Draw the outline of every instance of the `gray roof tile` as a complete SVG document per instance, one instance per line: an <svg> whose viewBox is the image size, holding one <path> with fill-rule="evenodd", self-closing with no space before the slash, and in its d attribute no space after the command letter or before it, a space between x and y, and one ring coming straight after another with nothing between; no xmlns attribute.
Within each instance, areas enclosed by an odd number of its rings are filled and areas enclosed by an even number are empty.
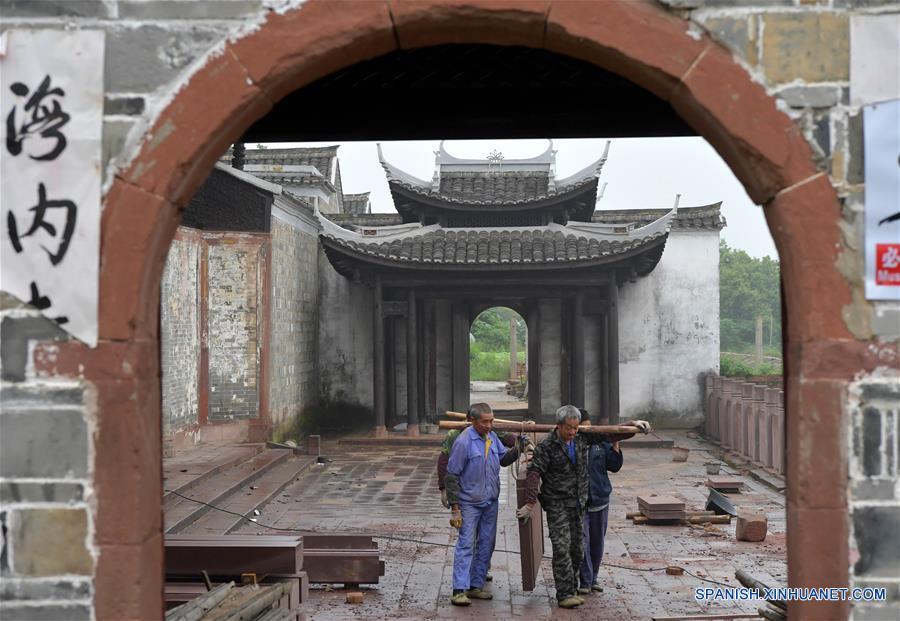
<svg viewBox="0 0 900 621"><path fill-rule="evenodd" d="M369 202L369 192L357 194L344 194L343 197L344 213L347 214L361 215L366 214L366 208Z"/></svg>
<svg viewBox="0 0 900 621"><path fill-rule="evenodd" d="M644 238L621 241L600 240L588 236L541 228L508 230L498 229L439 229L382 242L375 240L362 242L329 235L324 236L349 250L374 257L402 262L454 265L477 265L564 263L595 260L626 252L640 247L666 234L662 233Z"/></svg>

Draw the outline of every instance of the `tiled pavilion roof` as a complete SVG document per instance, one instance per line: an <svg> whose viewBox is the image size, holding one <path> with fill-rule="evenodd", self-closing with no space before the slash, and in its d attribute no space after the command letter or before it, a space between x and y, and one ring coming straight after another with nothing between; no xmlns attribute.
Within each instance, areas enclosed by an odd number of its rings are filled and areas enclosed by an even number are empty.
<svg viewBox="0 0 900 621"><path fill-rule="evenodd" d="M646 226L623 233L614 230L621 227L590 223L563 225L553 223L542 227L477 228L445 228L437 224L424 226L415 223L375 229L363 229L362 233L347 230L321 216L323 243L327 250L351 256L362 261L372 261L396 267L466 269L532 269L536 267L572 266L608 263L640 254L644 250L663 247L675 209ZM660 251L646 267L648 273L659 259Z"/></svg>
<svg viewBox="0 0 900 621"><path fill-rule="evenodd" d="M331 185L332 168L336 163L337 145L322 147L273 149L246 149L244 169L255 176L270 182L285 185ZM230 149L219 159L227 164L231 164L232 150ZM270 170L258 171L251 170L256 166L265 166Z"/></svg>
<svg viewBox="0 0 900 621"><path fill-rule="evenodd" d="M561 179L555 177L555 153L551 144L544 153L536 157L522 160L467 160L454 157L444 151L443 144L437 155L434 177L430 182L420 179L404 171L386 160L379 144L379 158L392 191L403 190L433 202L441 202L458 209L468 207L476 209L513 207L520 208L533 204L546 204L549 199L573 194L580 190L596 189L596 184L607 158L609 145L598 159L571 176Z"/></svg>

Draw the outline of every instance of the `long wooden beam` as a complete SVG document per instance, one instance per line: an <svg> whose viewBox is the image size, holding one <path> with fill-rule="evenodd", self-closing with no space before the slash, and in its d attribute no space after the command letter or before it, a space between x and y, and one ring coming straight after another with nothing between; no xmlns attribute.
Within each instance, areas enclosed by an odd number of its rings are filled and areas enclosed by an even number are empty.
<svg viewBox="0 0 900 621"><path fill-rule="evenodd" d="M552 431L557 426L550 424L499 422L495 419L493 425L494 430L529 433L544 433ZM618 435L626 435L631 436L641 432L637 427L621 425L581 425L578 429L579 433ZM443 420L439 422L439 429L464 429L470 425L466 422L450 421Z"/></svg>
<svg viewBox="0 0 900 621"><path fill-rule="evenodd" d="M456 420L460 420L464 421L467 420L467 414L448 410L445 412L445 416L452 419ZM508 423L518 425L522 423L519 421L515 421L507 419L499 418L493 418L494 423Z"/></svg>

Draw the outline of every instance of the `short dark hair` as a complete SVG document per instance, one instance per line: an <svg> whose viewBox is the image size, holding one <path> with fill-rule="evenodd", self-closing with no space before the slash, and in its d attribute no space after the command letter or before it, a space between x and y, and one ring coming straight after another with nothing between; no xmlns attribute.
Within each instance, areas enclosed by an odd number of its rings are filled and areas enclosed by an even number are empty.
<svg viewBox="0 0 900 621"><path fill-rule="evenodd" d="M476 403L471 405L468 410L468 418L473 420L476 419L480 419L483 414L492 413L492 409L489 404L481 402L483 403Z"/></svg>

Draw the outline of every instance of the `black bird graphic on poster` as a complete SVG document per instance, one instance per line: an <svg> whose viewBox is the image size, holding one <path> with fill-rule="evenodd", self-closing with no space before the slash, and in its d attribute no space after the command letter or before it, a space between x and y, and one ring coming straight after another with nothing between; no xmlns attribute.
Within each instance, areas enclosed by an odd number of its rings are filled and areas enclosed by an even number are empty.
<svg viewBox="0 0 900 621"><path fill-rule="evenodd" d="M900 220L900 211L899 211L883 219L878 222L878 227L886 223L894 222L895 221Z"/></svg>

